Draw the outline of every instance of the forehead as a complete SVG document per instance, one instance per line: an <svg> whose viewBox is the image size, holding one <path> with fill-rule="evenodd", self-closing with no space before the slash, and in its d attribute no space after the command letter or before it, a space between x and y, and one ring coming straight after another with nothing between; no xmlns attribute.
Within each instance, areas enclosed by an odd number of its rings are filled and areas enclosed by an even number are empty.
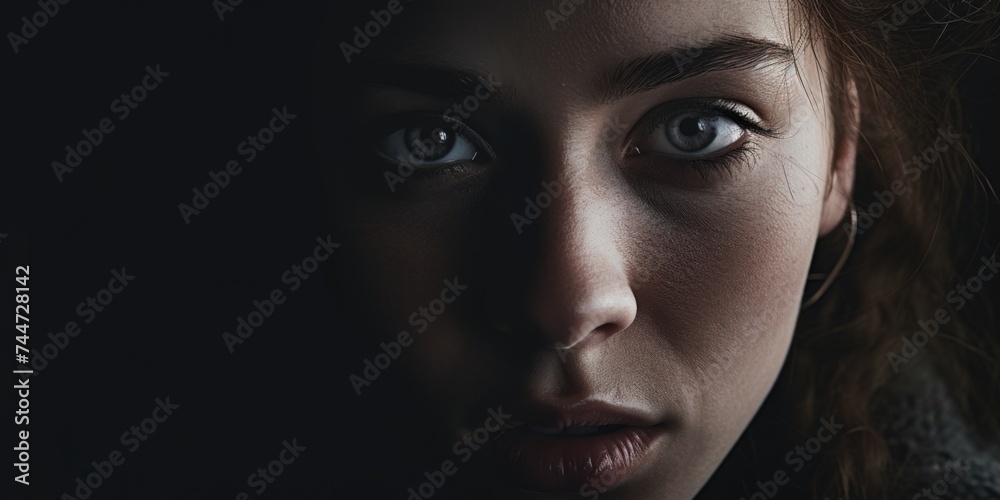
<svg viewBox="0 0 1000 500"><path fill-rule="evenodd" d="M723 35L741 35L791 45L788 2L780 0L580 0L424 0L415 2L400 0L401 11L385 29L379 40L374 40L367 55L378 59L429 60L446 60L459 65L478 66L486 62L498 65L508 62L529 71L540 66L547 68L589 68L679 47L695 47Z"/></svg>

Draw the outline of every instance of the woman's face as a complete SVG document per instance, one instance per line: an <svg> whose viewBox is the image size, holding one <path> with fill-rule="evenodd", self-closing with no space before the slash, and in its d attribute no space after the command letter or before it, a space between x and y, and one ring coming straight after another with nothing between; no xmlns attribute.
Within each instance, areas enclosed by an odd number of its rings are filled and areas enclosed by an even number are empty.
<svg viewBox="0 0 1000 500"><path fill-rule="evenodd" d="M402 9L345 67L358 79L357 92L344 99L339 147L325 149L332 216L341 245L338 282L353 314L373 331L372 348L406 330L411 341L393 363L430 402L425 409L454 431L445 445L481 427L496 407L511 415L503 432L492 431L482 460L463 462L474 447L456 446L458 474L485 474L491 489L526 498L689 498L708 480L765 399L786 358L817 238L840 226L853 173L853 144L836 144L819 48L797 39L798 22L783 3L771 1L481 1L400 2ZM343 148L352 148L352 161L344 161ZM343 45L329 57L343 58Z"/></svg>

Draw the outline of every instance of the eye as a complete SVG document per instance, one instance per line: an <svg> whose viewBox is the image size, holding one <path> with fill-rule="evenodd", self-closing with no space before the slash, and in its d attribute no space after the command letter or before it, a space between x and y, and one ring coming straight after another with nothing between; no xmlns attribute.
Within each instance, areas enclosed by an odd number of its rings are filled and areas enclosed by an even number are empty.
<svg viewBox="0 0 1000 500"><path fill-rule="evenodd" d="M378 140L375 145L376 153L386 159L398 164L407 164L417 169L427 169L442 166L466 163L476 161L483 154L492 157L492 151L482 138L459 120L443 115L420 114L403 118L404 125Z"/></svg>
<svg viewBox="0 0 1000 500"><path fill-rule="evenodd" d="M736 103L716 102L715 103L671 105L655 110L643 133L631 141L628 151L629 155L656 153L686 160L691 160L719 155L736 145L747 135L749 130L760 129L755 123L753 112Z"/></svg>

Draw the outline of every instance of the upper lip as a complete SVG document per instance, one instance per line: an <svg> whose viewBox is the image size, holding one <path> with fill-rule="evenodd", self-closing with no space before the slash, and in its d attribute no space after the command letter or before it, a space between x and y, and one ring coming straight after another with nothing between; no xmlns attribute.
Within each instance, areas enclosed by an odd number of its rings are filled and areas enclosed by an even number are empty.
<svg viewBox="0 0 1000 500"><path fill-rule="evenodd" d="M658 423L640 409L617 405L596 399L586 399L568 404L559 404L548 402L534 402L517 406L512 413L513 417L505 427L509 428L518 427L526 424L540 427L564 429L570 427L583 427L617 425L630 426L652 426Z"/></svg>

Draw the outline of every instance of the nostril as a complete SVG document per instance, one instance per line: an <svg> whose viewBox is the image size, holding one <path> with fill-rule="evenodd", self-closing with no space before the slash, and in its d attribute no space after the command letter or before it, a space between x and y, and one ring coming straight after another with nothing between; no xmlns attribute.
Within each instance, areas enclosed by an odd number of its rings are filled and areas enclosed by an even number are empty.
<svg viewBox="0 0 1000 500"><path fill-rule="evenodd" d="M602 325L594 329L593 333L597 334L602 337L605 337L613 335L625 329L625 327L621 325L614 323L609 322Z"/></svg>
<svg viewBox="0 0 1000 500"><path fill-rule="evenodd" d="M589 315L598 321L583 319L579 320L579 326L568 330L566 336L554 343L553 347L564 350L571 349L584 342L601 341L626 329L632 322L634 315L629 313L629 308L623 307L615 311L606 310L595 312ZM600 319L606 320L600 323Z"/></svg>
<svg viewBox="0 0 1000 500"><path fill-rule="evenodd" d="M534 331L540 332L545 345L571 348L591 338L587 345L595 345L602 340L627 328L635 317L635 299L629 281L626 260L612 234L614 226L621 223L619 211L609 209L599 193L583 190L563 193L558 204L549 208L554 223L541 229L538 252L539 274L531 280L528 302L528 315Z"/></svg>

